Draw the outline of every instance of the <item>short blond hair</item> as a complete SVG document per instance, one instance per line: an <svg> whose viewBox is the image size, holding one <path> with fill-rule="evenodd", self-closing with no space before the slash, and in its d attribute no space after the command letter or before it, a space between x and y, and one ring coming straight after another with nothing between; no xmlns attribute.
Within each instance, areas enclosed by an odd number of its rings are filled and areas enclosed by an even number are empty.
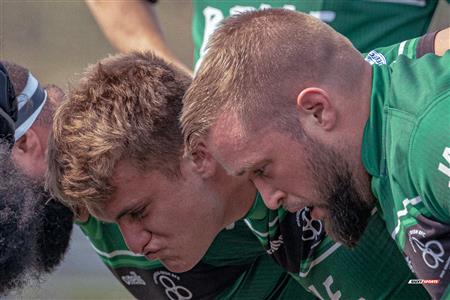
<svg viewBox="0 0 450 300"><path fill-rule="evenodd" d="M351 79L359 76L358 71L364 61L361 55L346 38L321 21L308 15L283 9L270 9L243 13L226 19L211 36L205 56L191 85L184 97L181 122L187 154L194 151L199 138L206 135L214 122L223 111L235 112L245 130L257 129L260 125L273 123L275 127L284 130L299 130L295 113L295 100L299 92L311 84L334 84L345 94L355 82Z"/></svg>
<svg viewBox="0 0 450 300"><path fill-rule="evenodd" d="M89 209L101 209L110 198L115 189L111 181L116 164L122 160L128 160L140 170L157 170L168 176L177 176L179 172L179 163L182 152L182 138L178 120L181 109L181 99L191 80L184 73L150 53L139 53L135 52L108 57L89 67L77 85L70 89L67 100L56 110L53 127L53 133L50 138L48 154L49 168L47 176L47 184L52 194L73 208L83 206Z"/></svg>

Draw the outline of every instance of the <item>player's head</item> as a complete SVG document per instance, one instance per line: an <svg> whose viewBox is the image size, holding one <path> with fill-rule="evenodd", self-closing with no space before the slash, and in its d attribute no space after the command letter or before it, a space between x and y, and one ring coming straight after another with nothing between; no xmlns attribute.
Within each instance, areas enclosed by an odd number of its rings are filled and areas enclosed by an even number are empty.
<svg viewBox="0 0 450 300"><path fill-rule="evenodd" d="M354 122L362 120L364 114L358 114L362 101L358 101L363 89L360 84L371 68L347 39L316 18L289 10L275 9L250 12L226 19L213 34L208 45L207 52L185 97L181 123L188 154L194 154L200 145L207 148L229 173L252 179L270 209L282 206L290 210L296 210L307 205L314 206L313 215L334 221L328 222L328 232L336 238L348 244L355 244L365 226L372 202L360 201L359 182L355 183L352 174L360 166L353 163L353 155L357 155L358 139L351 129ZM361 209L338 214L343 218L335 217L333 206L343 202ZM339 186L354 187L347 193L341 193ZM361 208L353 203L364 203ZM350 225L345 219L354 220Z"/></svg>
<svg viewBox="0 0 450 300"><path fill-rule="evenodd" d="M20 107L16 124L16 143L11 152L3 144L1 148L2 163L1 168L2 176L0 209L1 213L0 239L2 252L0 256L1 274L0 290L3 295L12 289L21 287L32 279L38 279L41 275L52 271L61 262L68 247L73 221L73 215L71 211L60 203L53 200L45 190L43 180L45 163L44 158L47 145L47 136L52 124L50 103L54 100L45 99L46 94L40 87L36 79L23 67L7 62L2 62L10 75L11 81ZM55 91L55 86L49 86L48 90L53 98ZM35 131L40 131L37 138Z"/></svg>
<svg viewBox="0 0 450 300"><path fill-rule="evenodd" d="M19 65L5 61L3 63L9 74L14 88L18 105L18 118L16 122L15 143L12 153L14 161L26 174L34 178L43 178L46 167L45 158L47 147L48 139L52 126L52 120L55 109L62 101L64 94L62 90L55 85L49 85L42 87L34 76L25 68Z"/></svg>
<svg viewBox="0 0 450 300"><path fill-rule="evenodd" d="M191 81L184 73L149 53L132 53L107 58L88 68L82 79L69 93L68 100L56 111L53 132L49 146L49 164L48 185L56 196L72 206L83 206L100 219L112 222L117 222L130 250L145 255L151 259L159 259L172 271L181 272L192 268L201 258L218 232L229 223L224 214L226 205L220 198L233 191L250 198L255 195L251 185L245 184L246 190L239 184L232 184L228 182L212 183L213 179L221 179L225 172L205 172L183 156L183 142L178 120L181 109L181 99ZM229 190L223 191L226 186Z"/></svg>

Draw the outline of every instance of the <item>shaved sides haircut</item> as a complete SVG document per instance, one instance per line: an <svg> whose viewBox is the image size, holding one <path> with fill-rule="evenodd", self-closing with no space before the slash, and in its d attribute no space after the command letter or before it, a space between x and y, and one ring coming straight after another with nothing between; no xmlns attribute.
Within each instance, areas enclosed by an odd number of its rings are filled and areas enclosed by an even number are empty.
<svg viewBox="0 0 450 300"><path fill-rule="evenodd" d="M191 152L196 146L198 137L205 136L213 123L222 112L235 112L245 130L253 130L273 120L275 127L284 131L299 130L294 107L298 92L312 84L319 85L332 85L342 90L344 94L349 93L358 75L358 68L365 63L362 57L349 40L318 19L302 13L281 9L271 9L243 13L226 19L213 34L207 46L207 52L194 79L183 100L184 105L181 121L187 152Z"/></svg>

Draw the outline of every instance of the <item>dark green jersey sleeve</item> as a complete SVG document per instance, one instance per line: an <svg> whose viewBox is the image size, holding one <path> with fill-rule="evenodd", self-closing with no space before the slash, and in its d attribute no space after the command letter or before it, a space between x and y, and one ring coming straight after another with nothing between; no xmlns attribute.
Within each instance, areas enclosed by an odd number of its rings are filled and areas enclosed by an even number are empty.
<svg viewBox="0 0 450 300"><path fill-rule="evenodd" d="M450 198L447 171L447 150L449 146L450 86L450 51L441 58L433 54L427 54L418 59L411 59L402 55L391 65L373 66L373 77L370 118L365 129L363 144L363 161L367 171L372 175L372 189L378 201L377 205L381 208L382 215L389 232L405 256L408 264L432 297L438 299L447 299L450 295L450 224L448 202Z"/></svg>
<svg viewBox="0 0 450 300"><path fill-rule="evenodd" d="M442 58L436 59L429 59L429 63L425 65L427 69L420 70L424 73L434 77L441 78L438 86L434 86L431 92L436 93L436 98L423 114L417 121L416 130L412 133L409 160L410 175L414 186L434 218L441 222L450 224L450 71L450 52L447 52Z"/></svg>

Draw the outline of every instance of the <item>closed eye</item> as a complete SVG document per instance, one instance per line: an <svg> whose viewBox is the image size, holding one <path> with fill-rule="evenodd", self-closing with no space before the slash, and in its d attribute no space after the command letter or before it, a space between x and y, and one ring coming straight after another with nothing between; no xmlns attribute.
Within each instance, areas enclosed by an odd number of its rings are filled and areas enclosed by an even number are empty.
<svg viewBox="0 0 450 300"><path fill-rule="evenodd" d="M144 207L140 207L135 210L129 212L128 215L133 221L138 221L142 220L145 216L145 210L146 206L142 206Z"/></svg>
<svg viewBox="0 0 450 300"><path fill-rule="evenodd" d="M268 165L266 165L262 166L262 167L255 170L253 172L254 177L262 177L266 175L265 173L266 169L266 166Z"/></svg>

